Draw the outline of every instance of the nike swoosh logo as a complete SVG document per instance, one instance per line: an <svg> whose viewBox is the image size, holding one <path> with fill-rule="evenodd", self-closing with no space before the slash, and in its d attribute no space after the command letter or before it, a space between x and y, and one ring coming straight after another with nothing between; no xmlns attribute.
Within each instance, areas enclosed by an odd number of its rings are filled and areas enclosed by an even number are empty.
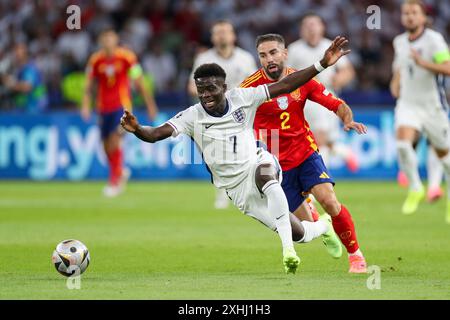
<svg viewBox="0 0 450 320"><path fill-rule="evenodd" d="M284 214L278 217L276 217L276 220L278 220L284 216Z"/></svg>
<svg viewBox="0 0 450 320"><path fill-rule="evenodd" d="M214 125L214 122L213 124L207 125L205 125L205 129L209 129L210 127Z"/></svg>

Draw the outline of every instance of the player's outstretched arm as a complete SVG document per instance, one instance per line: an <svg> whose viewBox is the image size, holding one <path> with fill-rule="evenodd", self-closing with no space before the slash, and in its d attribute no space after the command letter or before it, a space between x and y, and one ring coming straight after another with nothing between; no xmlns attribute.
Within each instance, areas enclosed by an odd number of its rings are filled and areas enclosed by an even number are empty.
<svg viewBox="0 0 450 320"><path fill-rule="evenodd" d="M173 135L174 128L167 124L157 127L141 126L135 116L127 110L124 110L124 114L122 117L120 122L122 127L127 131L132 133L141 140L152 143L165 139Z"/></svg>
<svg viewBox="0 0 450 320"><path fill-rule="evenodd" d="M281 80L273 84L268 86L270 98L273 98L282 94L290 93L310 80L320 72L329 66L333 65L343 56L351 52L348 50L344 50L344 46L348 45L348 41L345 37L337 36L333 41L329 48L325 51L324 56L320 61L315 63L314 65L302 70L292 73Z"/></svg>

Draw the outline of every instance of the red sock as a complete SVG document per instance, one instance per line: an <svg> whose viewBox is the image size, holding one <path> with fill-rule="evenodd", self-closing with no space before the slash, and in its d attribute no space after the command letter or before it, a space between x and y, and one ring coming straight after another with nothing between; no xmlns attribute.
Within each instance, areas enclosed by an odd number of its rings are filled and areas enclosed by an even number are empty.
<svg viewBox="0 0 450 320"><path fill-rule="evenodd" d="M352 253L356 252L359 248L359 243L358 245L354 224L352 218L348 210L342 204L340 213L336 216L332 218L332 224L335 231L339 237L342 243L346 248L348 253Z"/></svg>
<svg viewBox="0 0 450 320"><path fill-rule="evenodd" d="M118 184L122 174L122 170L123 154L121 149L117 148L117 149L107 155L109 163L109 180L111 185L116 185Z"/></svg>

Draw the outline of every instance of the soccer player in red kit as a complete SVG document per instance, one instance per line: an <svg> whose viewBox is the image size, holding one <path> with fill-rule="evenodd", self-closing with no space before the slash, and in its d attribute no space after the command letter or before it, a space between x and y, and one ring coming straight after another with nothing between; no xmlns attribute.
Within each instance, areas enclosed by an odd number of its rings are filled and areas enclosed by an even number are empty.
<svg viewBox="0 0 450 320"><path fill-rule="evenodd" d="M129 49L119 46L119 37L113 29L106 29L99 34L99 41L101 48L90 57L86 72L86 85L81 110L82 118L87 121L90 117L91 92L95 80L97 84L97 97L96 101L99 117L99 123L104 149L109 163L109 183L104 189L104 196L113 197L121 193L130 174L128 169L123 167L123 152L121 146L123 131L119 124L124 109L130 110L132 106L130 83L130 78L134 80L145 101L150 119L154 119L158 111L153 97L145 88L143 80L143 72L135 54Z"/></svg>
<svg viewBox="0 0 450 320"><path fill-rule="evenodd" d="M304 116L303 110L306 99L319 103L337 115L343 121L345 131L354 130L361 134L366 132L367 128L362 124L353 121L352 111L345 102L335 97L320 83L313 79L289 94L283 95L264 103L258 108L254 123L255 134L259 140L263 140L271 153L277 156L283 171L282 187L288 200L290 211L299 217L304 217L304 210L308 210L308 206L304 205L304 200L308 193L312 193L327 213L331 216L333 227L349 253L350 273L364 273L368 271L365 259L359 247L354 226L351 215L345 206L338 202L333 188L334 182L331 178L318 151L313 135ZM258 54L262 68L242 82L241 87L255 87L262 84L269 84L277 81L296 70L284 66L288 56L283 37L277 34L268 34L257 37L256 44ZM338 257L343 253L338 242L337 252L334 257Z"/></svg>

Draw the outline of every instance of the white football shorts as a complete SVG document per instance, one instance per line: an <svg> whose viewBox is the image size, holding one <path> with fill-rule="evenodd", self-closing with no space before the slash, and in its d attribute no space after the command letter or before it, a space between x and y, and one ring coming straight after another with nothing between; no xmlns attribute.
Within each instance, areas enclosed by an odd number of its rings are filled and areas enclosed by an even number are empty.
<svg viewBox="0 0 450 320"><path fill-rule="evenodd" d="M249 166L247 177L239 184L233 188L226 190L234 205L243 213L259 221L272 230L276 230L275 222L268 210L268 204L267 197L259 191L255 181L255 175L257 167L262 164L271 164L279 170L279 179L280 185L282 180L282 171L278 161L275 156L261 148L257 148L257 159L255 164Z"/></svg>
<svg viewBox="0 0 450 320"><path fill-rule="evenodd" d="M447 111L439 106L431 105L426 106L424 105L419 106L410 104L406 104L398 101L395 110L395 128L397 129L402 126L412 127L420 132L425 134L433 147L440 150L444 150L449 147L448 138L450 128L448 115Z"/></svg>

